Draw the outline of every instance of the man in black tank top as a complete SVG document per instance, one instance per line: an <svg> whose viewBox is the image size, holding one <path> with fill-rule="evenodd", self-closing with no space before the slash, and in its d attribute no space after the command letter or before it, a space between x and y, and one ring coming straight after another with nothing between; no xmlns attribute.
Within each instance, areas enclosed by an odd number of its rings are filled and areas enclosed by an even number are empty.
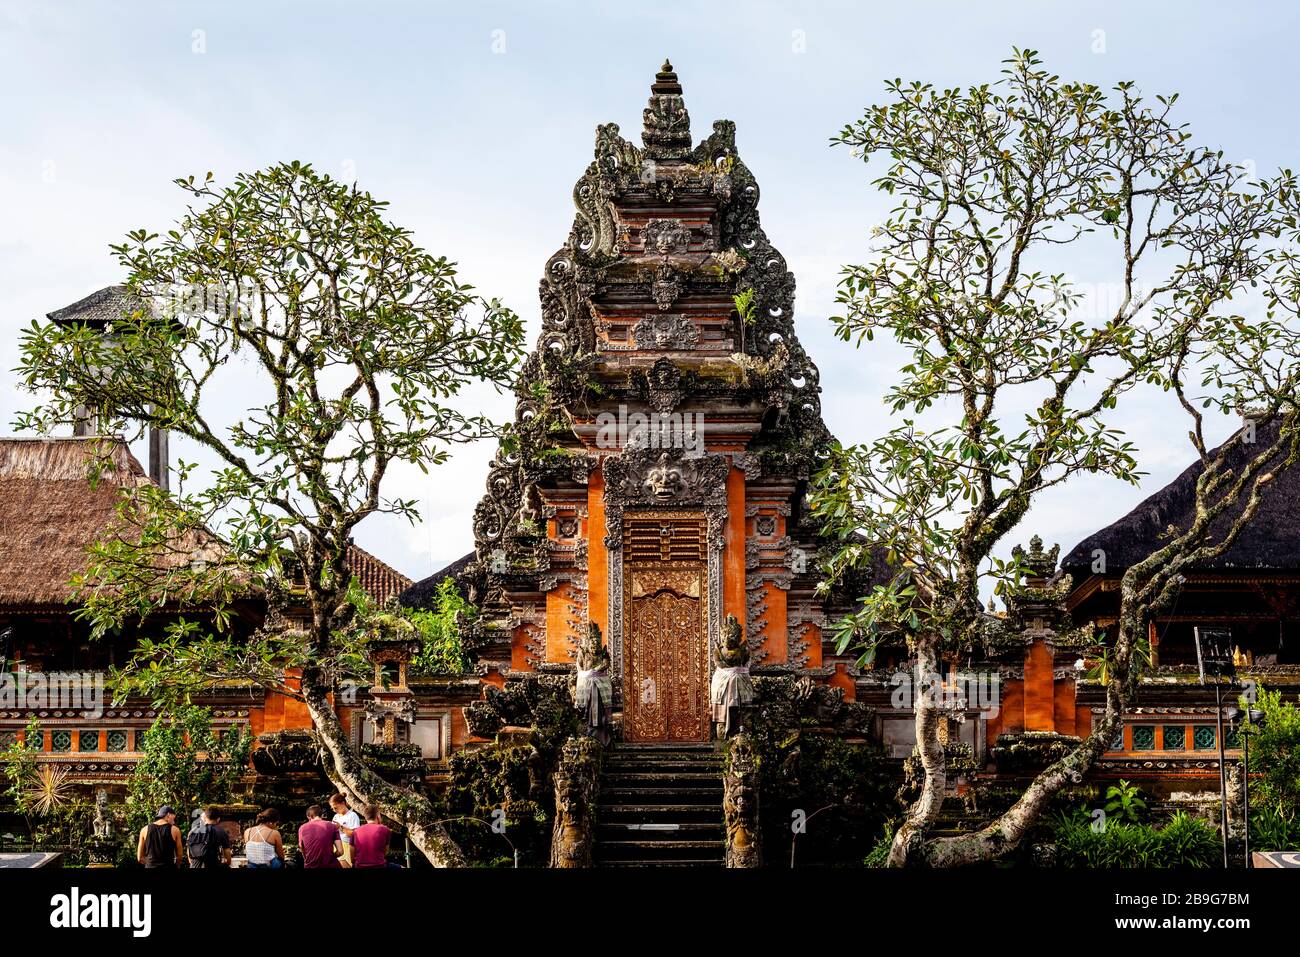
<svg viewBox="0 0 1300 957"><path fill-rule="evenodd" d="M159 810L155 820L143 828L140 833L137 851L137 861L146 868L178 868L183 858L183 847L180 829L175 825L176 815L173 809L168 805L163 805Z"/></svg>

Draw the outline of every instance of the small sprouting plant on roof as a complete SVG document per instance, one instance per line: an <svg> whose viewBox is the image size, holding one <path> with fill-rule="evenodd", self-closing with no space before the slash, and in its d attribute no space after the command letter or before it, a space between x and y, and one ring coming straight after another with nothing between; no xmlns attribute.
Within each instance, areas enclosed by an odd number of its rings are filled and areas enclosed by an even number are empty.
<svg viewBox="0 0 1300 957"><path fill-rule="evenodd" d="M758 321L756 295L752 288L746 288L732 298L736 309L746 326L752 326Z"/></svg>

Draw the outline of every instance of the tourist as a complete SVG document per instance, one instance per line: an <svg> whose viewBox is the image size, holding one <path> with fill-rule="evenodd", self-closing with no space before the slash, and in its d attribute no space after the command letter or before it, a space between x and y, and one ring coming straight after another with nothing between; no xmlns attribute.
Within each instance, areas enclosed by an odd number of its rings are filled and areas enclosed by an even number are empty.
<svg viewBox="0 0 1300 957"><path fill-rule="evenodd" d="M353 835L354 849L354 867L359 868L379 868L387 866L386 856L392 832L389 828L382 823L379 808L374 805L367 805L364 810L366 823L356 830Z"/></svg>
<svg viewBox="0 0 1300 957"><path fill-rule="evenodd" d="M273 808L267 808L259 813L253 826L244 832L245 851L247 868L280 868L284 866L284 849L282 839L278 829L279 819L278 812Z"/></svg>
<svg viewBox="0 0 1300 957"><path fill-rule="evenodd" d="M343 853L343 847L340 837L339 826L332 821L323 819L323 809L318 805L312 805L306 810L307 820L298 830L298 845L302 855L304 868L341 868L339 860Z"/></svg>
<svg viewBox="0 0 1300 957"><path fill-rule="evenodd" d="M222 826L220 810L215 806L208 806L193 824L186 840L186 845L190 868L216 868L229 866L232 854L232 841L228 831Z"/></svg>
<svg viewBox="0 0 1300 957"><path fill-rule="evenodd" d="M140 832L137 850L137 859L140 864L149 869L169 868L180 868L184 855L180 829L175 825L176 813L170 805L163 805L159 809L154 821L144 826Z"/></svg>
<svg viewBox="0 0 1300 957"><path fill-rule="evenodd" d="M337 792L330 800L331 809L335 812L332 820L338 827L344 852L341 861L342 866L349 867L353 865L354 855L353 832L362 826L362 820L356 811L350 809L345 795Z"/></svg>

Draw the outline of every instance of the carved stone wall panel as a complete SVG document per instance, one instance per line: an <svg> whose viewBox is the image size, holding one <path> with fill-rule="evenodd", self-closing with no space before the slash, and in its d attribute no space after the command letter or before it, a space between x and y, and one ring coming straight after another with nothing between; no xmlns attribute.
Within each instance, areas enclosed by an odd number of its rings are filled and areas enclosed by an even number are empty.
<svg viewBox="0 0 1300 957"><path fill-rule="evenodd" d="M689 317L679 314L670 314L662 313L644 317L633 326L632 333L633 341L637 349L652 351L689 351L700 341L700 332L697 326Z"/></svg>
<svg viewBox="0 0 1300 957"><path fill-rule="evenodd" d="M546 658L546 615L545 608L517 605L512 610L507 623L513 636L512 645L522 651L523 664L525 668L535 670L543 664ZM516 661L511 664L516 667L521 663Z"/></svg>
<svg viewBox="0 0 1300 957"><path fill-rule="evenodd" d="M547 594L547 615L545 633L545 661L549 663L571 663L575 660L578 644L586 631L588 618L588 598L585 580L571 580L560 583Z"/></svg>

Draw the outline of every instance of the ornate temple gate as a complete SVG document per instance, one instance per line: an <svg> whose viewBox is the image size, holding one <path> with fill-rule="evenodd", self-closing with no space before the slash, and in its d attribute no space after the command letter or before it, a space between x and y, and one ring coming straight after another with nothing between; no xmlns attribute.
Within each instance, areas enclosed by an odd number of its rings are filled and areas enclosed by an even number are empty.
<svg viewBox="0 0 1300 957"><path fill-rule="evenodd" d="M627 513L623 525L624 653L623 657L624 739L630 741L701 741L709 739L708 683L709 677L709 600L707 522L702 512L655 512Z"/></svg>

